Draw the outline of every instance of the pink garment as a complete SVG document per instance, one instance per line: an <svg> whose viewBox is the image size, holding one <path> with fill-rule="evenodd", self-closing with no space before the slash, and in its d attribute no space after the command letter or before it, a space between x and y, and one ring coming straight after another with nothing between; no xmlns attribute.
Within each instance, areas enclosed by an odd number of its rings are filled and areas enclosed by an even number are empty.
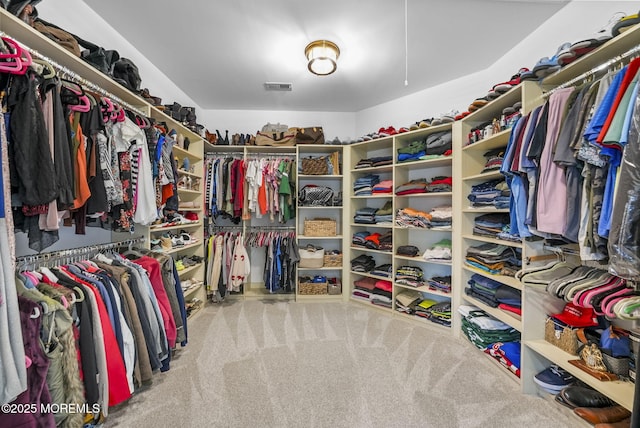
<svg viewBox="0 0 640 428"><path fill-rule="evenodd" d="M567 218L567 191L565 170L553 162L554 153L563 118L566 112L567 103L575 88L571 87L558 90L552 94L549 100L549 112L545 144L541 155L536 209L537 213L537 231L562 235L564 231Z"/></svg>
<svg viewBox="0 0 640 428"><path fill-rule="evenodd" d="M175 322L168 297L163 283L160 264L157 260L147 256L142 257L131 261L143 267L148 272L151 284L154 291L163 320L166 336L169 344L169 348L174 348L176 343L177 331Z"/></svg>

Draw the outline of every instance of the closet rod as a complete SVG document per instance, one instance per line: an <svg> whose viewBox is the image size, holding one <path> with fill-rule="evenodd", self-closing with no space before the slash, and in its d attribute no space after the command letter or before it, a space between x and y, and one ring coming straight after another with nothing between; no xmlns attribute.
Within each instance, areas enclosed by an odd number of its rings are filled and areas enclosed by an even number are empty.
<svg viewBox="0 0 640 428"><path fill-rule="evenodd" d="M581 251L568 248L566 248L555 246L544 244L543 246L543 250L549 251L558 254L573 255L580 256L580 252Z"/></svg>
<svg viewBox="0 0 640 428"><path fill-rule="evenodd" d="M252 230L256 229L269 230L288 230L293 231L297 227L293 226L262 226L254 225L252 226L246 226L246 229ZM241 230L245 228L245 226L237 225L232 225L228 226L212 226L213 229L227 230Z"/></svg>
<svg viewBox="0 0 640 428"><path fill-rule="evenodd" d="M82 256L106 250L116 249L135 245L145 241L145 237L139 237L118 242L99 244L56 251L16 257L16 262L30 264L42 261L50 261L62 258Z"/></svg>
<svg viewBox="0 0 640 428"><path fill-rule="evenodd" d="M565 82L543 94L542 97L547 98L555 92L555 91L569 87L589 77L594 76L611 66L620 62L627 58L640 53L640 45L635 46L624 53L615 57L584 73L566 82Z"/></svg>
<svg viewBox="0 0 640 428"><path fill-rule="evenodd" d="M252 153L247 153L247 157L255 157L266 156L287 157L294 157L297 155L294 153L285 153L279 152L281 153L275 152L250 152Z"/></svg>
<svg viewBox="0 0 640 428"><path fill-rule="evenodd" d="M240 156L244 156L244 152L232 151L234 152L228 151L217 151L213 152L207 152L205 157L208 158L214 158L222 156L234 156L238 155Z"/></svg>
<svg viewBox="0 0 640 428"><path fill-rule="evenodd" d="M23 43L17 41L17 39L3 31L0 31L0 36L8 37L19 43L23 48L28 50L30 54L48 63L57 70L77 83L106 97L126 108L141 116L147 117L148 115L125 101L95 84L83 78L66 67L61 65L34 49L30 48Z"/></svg>

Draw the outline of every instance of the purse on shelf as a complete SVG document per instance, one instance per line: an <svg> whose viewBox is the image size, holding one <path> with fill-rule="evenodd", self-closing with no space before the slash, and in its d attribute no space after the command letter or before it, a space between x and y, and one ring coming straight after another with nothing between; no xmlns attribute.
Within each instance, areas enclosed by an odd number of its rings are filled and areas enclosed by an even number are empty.
<svg viewBox="0 0 640 428"><path fill-rule="evenodd" d="M295 146L295 132L288 130L287 131L275 132L257 132L255 139L255 146Z"/></svg>
<svg viewBox="0 0 640 428"><path fill-rule="evenodd" d="M313 185L307 185L299 190L298 199L301 206L332 206L334 194L334 191L329 187Z"/></svg>
<svg viewBox="0 0 640 428"><path fill-rule="evenodd" d="M302 171L301 171L303 175L329 175L329 164L328 166L329 158L326 156L322 156L320 157L314 157L302 158Z"/></svg>
<svg viewBox="0 0 640 428"><path fill-rule="evenodd" d="M304 128L296 128L296 144L324 144L325 140L323 131L323 127L306 127Z"/></svg>

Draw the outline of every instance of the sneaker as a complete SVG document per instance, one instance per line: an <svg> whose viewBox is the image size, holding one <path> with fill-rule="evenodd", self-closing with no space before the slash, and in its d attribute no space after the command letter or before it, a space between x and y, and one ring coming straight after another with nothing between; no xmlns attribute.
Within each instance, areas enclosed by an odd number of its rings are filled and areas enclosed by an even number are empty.
<svg viewBox="0 0 640 428"><path fill-rule="evenodd" d="M626 15L622 12L616 12L600 30L589 36L572 44L571 49L577 56L581 56L589 52L614 37L613 30L617 23L621 21Z"/></svg>
<svg viewBox="0 0 640 428"><path fill-rule="evenodd" d="M612 35L615 37L627 30L631 27L639 23L640 23L640 18L638 13L633 14L624 17L617 22L612 29Z"/></svg>
<svg viewBox="0 0 640 428"><path fill-rule="evenodd" d="M175 264L176 270L180 271L185 269L187 267L183 264L182 260L179 260L175 262Z"/></svg>
<svg viewBox="0 0 640 428"><path fill-rule="evenodd" d="M551 365L551 366L534 376L534 381L544 390L552 394L556 394L566 387L574 383L575 379L572 375L556 365Z"/></svg>

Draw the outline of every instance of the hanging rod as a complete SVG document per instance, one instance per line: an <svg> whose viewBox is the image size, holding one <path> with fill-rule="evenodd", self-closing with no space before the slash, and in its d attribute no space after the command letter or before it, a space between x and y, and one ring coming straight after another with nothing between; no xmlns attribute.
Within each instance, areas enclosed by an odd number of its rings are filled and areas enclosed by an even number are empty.
<svg viewBox="0 0 640 428"><path fill-rule="evenodd" d="M618 63L629 57L633 56L636 54L640 53L640 45L636 45L636 46L621 54L578 76L553 88L542 95L543 98L547 98L558 90L573 86L575 84L587 78L594 76L613 65Z"/></svg>
<svg viewBox="0 0 640 428"><path fill-rule="evenodd" d="M229 225L227 226L211 226L213 229L224 230L230 229L228 230L248 229L254 232L256 229L273 230L289 230L293 231L297 227L293 226L268 226L250 225L246 226L238 225Z"/></svg>
<svg viewBox="0 0 640 428"><path fill-rule="evenodd" d="M549 251L558 254L573 255L580 256L580 252L581 251L573 249L545 244L543 246L543 250Z"/></svg>
<svg viewBox="0 0 640 428"><path fill-rule="evenodd" d="M207 152L205 156L205 157L210 158L214 158L224 156L244 156L244 153L240 151L233 151L235 152L227 151L217 151L215 152Z"/></svg>
<svg viewBox="0 0 640 428"><path fill-rule="evenodd" d="M77 83L108 98L126 108L141 116L147 117L148 115L120 98L80 76L66 67L61 65L34 49L30 48L23 43L17 41L17 39L3 31L0 31L0 36L8 37L14 40L18 43L32 55L48 63L53 67Z"/></svg>
<svg viewBox="0 0 640 428"><path fill-rule="evenodd" d="M16 263L36 264L43 261L49 262L60 259L83 256L97 252L131 246L145 242L145 237L139 237L118 242L99 244L62 250L31 255L21 256L16 258Z"/></svg>

